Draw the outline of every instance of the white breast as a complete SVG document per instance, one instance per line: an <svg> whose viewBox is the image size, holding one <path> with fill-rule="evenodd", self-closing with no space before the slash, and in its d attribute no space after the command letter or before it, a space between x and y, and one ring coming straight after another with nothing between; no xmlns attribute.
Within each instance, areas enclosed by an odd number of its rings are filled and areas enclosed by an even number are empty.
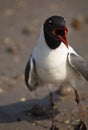
<svg viewBox="0 0 88 130"><path fill-rule="evenodd" d="M39 77L43 82L48 83L59 83L59 82L64 80L66 77L66 66L67 56L68 50L64 44L62 43L58 48L53 50L49 48L45 42L45 40L42 34L43 34L43 31L40 35L40 36L37 47L34 49L33 54L32 53L34 59L35 59L36 66L36 70Z"/></svg>

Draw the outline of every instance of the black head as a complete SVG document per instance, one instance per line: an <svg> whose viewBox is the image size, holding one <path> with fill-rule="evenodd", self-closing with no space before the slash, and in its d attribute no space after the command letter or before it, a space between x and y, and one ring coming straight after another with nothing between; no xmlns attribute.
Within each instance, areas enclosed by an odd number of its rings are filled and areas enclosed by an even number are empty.
<svg viewBox="0 0 88 130"><path fill-rule="evenodd" d="M59 16L53 16L49 18L45 21L44 26L44 33L46 42L48 46L52 49L56 49L61 43L62 41L68 48L67 38L66 40L66 35L68 31L66 27L65 26L65 21L63 17Z"/></svg>

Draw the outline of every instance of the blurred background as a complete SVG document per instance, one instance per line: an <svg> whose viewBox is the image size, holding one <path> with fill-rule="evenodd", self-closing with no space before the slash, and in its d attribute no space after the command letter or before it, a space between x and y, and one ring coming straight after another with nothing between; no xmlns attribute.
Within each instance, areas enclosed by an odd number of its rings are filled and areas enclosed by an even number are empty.
<svg viewBox="0 0 88 130"><path fill-rule="evenodd" d="M51 0L44 1L40 0L0 0L0 119L0 129L7 130L24 130L25 128L38 129L34 127L36 126L32 126L24 122L23 121L24 126L18 124L15 121L19 112L23 110L29 102L27 101L30 99L34 99L37 97L39 100L48 94L48 90L43 88L45 93L41 94L39 91L39 89L32 93L28 91L28 90L25 85L24 80L24 72L26 63L33 49L37 42L40 30L41 27L46 18L47 18L53 15L59 15L65 17L65 18L67 22L67 27L69 30L68 40L70 45L76 49L81 56L83 56L88 62L88 0ZM87 96L86 90L87 91L87 87L84 89L86 83L85 82L80 84L84 87L79 91L83 90L82 93ZM88 103L86 106L87 107Z"/></svg>

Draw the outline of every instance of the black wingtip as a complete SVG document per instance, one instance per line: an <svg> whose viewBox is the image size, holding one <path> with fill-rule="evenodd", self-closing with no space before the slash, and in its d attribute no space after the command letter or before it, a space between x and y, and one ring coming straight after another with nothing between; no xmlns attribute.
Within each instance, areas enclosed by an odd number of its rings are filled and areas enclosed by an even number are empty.
<svg viewBox="0 0 88 130"><path fill-rule="evenodd" d="M25 70L25 83L27 86L28 88L29 86L28 82L29 76L30 64L30 60L29 60L26 65Z"/></svg>

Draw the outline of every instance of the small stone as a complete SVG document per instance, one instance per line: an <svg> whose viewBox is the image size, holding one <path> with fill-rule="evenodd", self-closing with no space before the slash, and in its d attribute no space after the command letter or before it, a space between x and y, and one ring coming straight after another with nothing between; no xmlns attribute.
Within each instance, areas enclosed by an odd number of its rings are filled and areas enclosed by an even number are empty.
<svg viewBox="0 0 88 130"><path fill-rule="evenodd" d="M14 14L14 10L12 9L8 9L5 11L5 15L8 16L12 16Z"/></svg>
<svg viewBox="0 0 88 130"><path fill-rule="evenodd" d="M36 126L36 123L32 123L32 126Z"/></svg>
<svg viewBox="0 0 88 130"><path fill-rule="evenodd" d="M38 116L43 116L45 114L46 110L46 108L39 104L35 104L37 105L34 105L30 111L33 115Z"/></svg>
<svg viewBox="0 0 88 130"><path fill-rule="evenodd" d="M68 121L67 119L64 123L65 125L66 123L66 125L70 123L69 119Z"/></svg>
<svg viewBox="0 0 88 130"><path fill-rule="evenodd" d="M26 36L30 35L30 31L29 28L23 28L22 30L22 34L26 35Z"/></svg>
<svg viewBox="0 0 88 130"><path fill-rule="evenodd" d="M68 129L72 128L70 127L72 126L68 125Z"/></svg>
<svg viewBox="0 0 88 130"><path fill-rule="evenodd" d="M12 41L10 37L5 37L4 36L3 41L5 44L10 44Z"/></svg>
<svg viewBox="0 0 88 130"><path fill-rule="evenodd" d="M73 28L78 30L81 29L82 25L82 24L84 20L82 16L79 16L72 21L72 26Z"/></svg>
<svg viewBox="0 0 88 130"><path fill-rule="evenodd" d="M17 53L17 48L14 46L10 46L12 47L7 47L6 50L8 53L15 54Z"/></svg>
<svg viewBox="0 0 88 130"><path fill-rule="evenodd" d="M66 83L64 83L60 86L59 93L61 96L66 96L70 94L70 96L73 92L74 94L74 91L72 87L71 88L70 84Z"/></svg>
<svg viewBox="0 0 88 130"><path fill-rule="evenodd" d="M0 90L0 94L4 92L4 91L1 87Z"/></svg>
<svg viewBox="0 0 88 130"><path fill-rule="evenodd" d="M10 87L16 84L17 83L16 80L15 80L11 78L11 79L8 80L10 81L7 81L9 87Z"/></svg>
<svg viewBox="0 0 88 130"><path fill-rule="evenodd" d="M21 102L25 102L26 100L25 96L24 98L23 96L21 99Z"/></svg>
<svg viewBox="0 0 88 130"><path fill-rule="evenodd" d="M17 55L14 57L14 61L17 63L21 62L20 61L20 59Z"/></svg>
<svg viewBox="0 0 88 130"><path fill-rule="evenodd" d="M24 75L22 74L18 74L12 78L14 78L14 79L19 81L24 79Z"/></svg>
<svg viewBox="0 0 88 130"><path fill-rule="evenodd" d="M17 118L17 121L20 122L22 120L19 118Z"/></svg>

